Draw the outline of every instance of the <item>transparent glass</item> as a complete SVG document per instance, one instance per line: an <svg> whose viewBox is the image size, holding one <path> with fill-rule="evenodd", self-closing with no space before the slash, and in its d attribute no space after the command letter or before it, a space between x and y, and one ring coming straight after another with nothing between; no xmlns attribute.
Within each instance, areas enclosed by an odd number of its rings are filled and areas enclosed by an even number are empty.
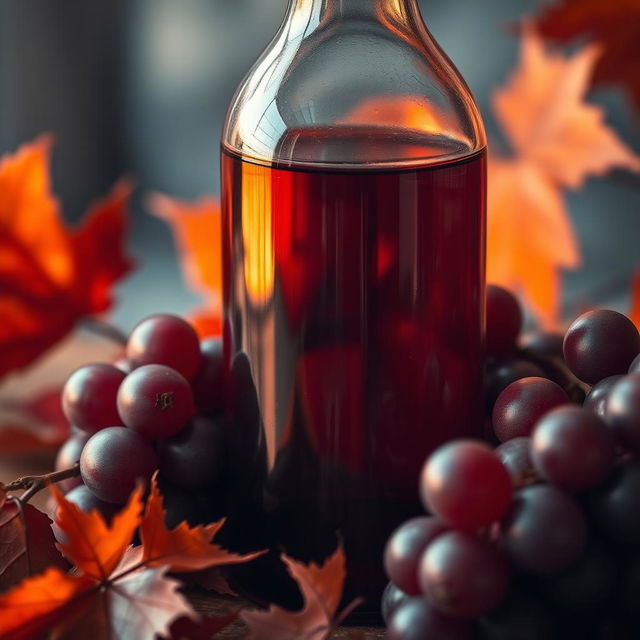
<svg viewBox="0 0 640 640"><path fill-rule="evenodd" d="M225 355L233 435L230 439L231 468L239 470L229 521L230 540L246 535L245 546L272 546L305 561L322 562L342 539L346 548L348 577L345 597L365 596L369 612L377 608L384 581L381 552L387 535L403 520L422 511L417 496L418 471L432 449L450 438L481 435L481 374L483 337L485 200L485 136L481 118L467 85L425 28L416 0L292 0L280 30L240 86L230 106L222 138L222 177ZM274 553L235 572L236 586L257 598L291 604L297 597Z"/></svg>

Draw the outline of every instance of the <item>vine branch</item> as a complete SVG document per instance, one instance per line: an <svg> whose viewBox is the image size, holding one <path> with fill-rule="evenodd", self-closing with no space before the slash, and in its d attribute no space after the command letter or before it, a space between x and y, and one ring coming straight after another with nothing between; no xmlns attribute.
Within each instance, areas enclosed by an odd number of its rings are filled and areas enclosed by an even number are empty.
<svg viewBox="0 0 640 640"><path fill-rule="evenodd" d="M6 492L23 490L25 491L18 499L20 503L25 504L37 493L51 484L80 475L80 470L79 463L75 463L72 467L65 469L37 476L27 476L21 477L7 484L3 487Z"/></svg>

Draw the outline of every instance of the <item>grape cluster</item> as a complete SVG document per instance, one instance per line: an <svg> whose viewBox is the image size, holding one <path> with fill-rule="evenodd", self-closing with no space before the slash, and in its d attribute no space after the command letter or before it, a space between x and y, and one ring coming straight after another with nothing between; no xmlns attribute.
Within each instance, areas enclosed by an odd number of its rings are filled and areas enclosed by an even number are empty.
<svg viewBox="0 0 640 640"><path fill-rule="evenodd" d="M225 471L225 440L226 422L222 412L223 390L223 369L221 340L207 339L201 343L195 331L186 321L174 315L158 314L142 320L131 332L126 345L126 355L114 364L96 363L86 365L73 372L65 384L62 394L63 411L72 425L71 436L58 452L55 469L64 469L79 461L81 476L64 481L60 485L72 502L85 511L96 509L108 520L127 499L139 479L147 482L158 468L169 524L174 525L186 519L192 524L212 521L218 514L220 505L214 503L216 493L209 490L221 482Z"/></svg>
<svg viewBox="0 0 640 640"><path fill-rule="evenodd" d="M487 305L487 383L485 396L490 442L459 440L446 443L429 455L418 485L427 514L402 524L389 538L383 559L390 582L383 596L382 611L388 626L388 640L525 640L566 639L623 640L640 637L640 337L630 319L612 310L595 310L578 317L565 334L539 334L520 339L523 315L515 298L501 287L489 287Z"/></svg>

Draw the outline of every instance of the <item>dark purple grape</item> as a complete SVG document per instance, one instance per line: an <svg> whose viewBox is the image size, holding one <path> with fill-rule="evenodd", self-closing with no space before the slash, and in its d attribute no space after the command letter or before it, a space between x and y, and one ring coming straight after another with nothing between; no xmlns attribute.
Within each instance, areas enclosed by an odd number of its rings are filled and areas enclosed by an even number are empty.
<svg viewBox="0 0 640 640"><path fill-rule="evenodd" d="M566 363L577 378L590 384L594 384L610 376L627 373L631 363L640 352L640 336L634 324L624 315L612 310L601 309L587 312L574 321L566 333L563 348Z"/></svg>
<svg viewBox="0 0 640 640"><path fill-rule="evenodd" d="M546 378L538 377L527 377L514 382L504 389L497 399L493 409L492 421L495 434L501 442L518 437L529 437L537 421L546 413L552 409L569 402L569 398L563 389L556 383Z"/></svg>
<svg viewBox="0 0 640 640"><path fill-rule="evenodd" d="M118 513L121 507L117 504L109 503L99 499L87 486L81 485L68 492L65 497L68 501L74 504L82 511L88 513L96 509L105 521L107 525L110 525L114 515Z"/></svg>
<svg viewBox="0 0 640 640"><path fill-rule="evenodd" d="M591 544L586 550L575 562L561 572L555 574L544 581L541 585L541 592L562 611L580 613L597 609L602 606L613 589L615 576L615 565L612 557L602 545Z"/></svg>
<svg viewBox="0 0 640 640"><path fill-rule="evenodd" d="M554 357L564 360L563 350L564 334L551 332L543 332L541 333L533 333L524 337L521 342L521 346L539 356L546 357Z"/></svg>
<svg viewBox="0 0 640 640"><path fill-rule="evenodd" d="M123 427L109 427L94 434L85 445L81 456L80 465L83 481L92 492L103 501L123 505L128 499L138 480L149 481L157 466L157 457L153 447L134 431Z"/></svg>
<svg viewBox="0 0 640 640"><path fill-rule="evenodd" d="M90 434L103 428L118 425L120 421L116 405L116 398L119 386L126 376L123 372L110 364L102 363L95 363L86 365L74 371L65 383L62 393L62 405L64 414L70 423Z"/></svg>
<svg viewBox="0 0 640 640"><path fill-rule="evenodd" d="M77 462L79 462L83 448L89 438L88 434L82 432L82 436L77 435L70 438L62 445L57 454L54 467L55 471L59 471L70 468ZM74 488L83 485L81 476L75 476L58 482L56 486L65 493L70 491Z"/></svg>
<svg viewBox="0 0 640 640"><path fill-rule="evenodd" d="M166 511L165 520L168 527L172 529L185 521L192 526L203 524L209 524L218 520L222 517L221 510L217 508L215 502L208 492L183 489L173 484L159 474L158 481L160 490L163 497L163 503Z"/></svg>
<svg viewBox="0 0 640 640"><path fill-rule="evenodd" d="M488 525L502 517L511 502L512 494L511 479L506 469L494 452L484 443L471 440L454 440L436 449L427 460L422 471L420 485L422 500L427 510L440 518L446 523L458 528L472 530Z"/></svg>
<svg viewBox="0 0 640 640"><path fill-rule="evenodd" d="M604 484L597 488L590 497L590 508L597 526L611 538L620 541L640 543L640 461L636 460L624 462L618 466Z"/></svg>
<svg viewBox="0 0 640 640"><path fill-rule="evenodd" d="M613 439L604 422L595 414L584 408L572 405L554 409L540 420L534 430L531 440L531 458L535 468L541 477L553 484L570 491L579 491L596 486L610 473L615 461L615 447Z"/></svg>
<svg viewBox="0 0 640 640"><path fill-rule="evenodd" d="M225 419L222 415L215 419L211 419L200 416L194 416L185 428L175 435L160 441L157 448L160 472L172 483L183 488L204 488L216 483L220 480L224 466L224 437Z"/></svg>
<svg viewBox="0 0 640 640"><path fill-rule="evenodd" d="M552 622L549 615L540 601L528 594L517 590L511 590L504 602L492 613L479 619L478 624L478 640L546 640L552 637Z"/></svg>
<svg viewBox="0 0 640 640"><path fill-rule="evenodd" d="M413 597L402 603L394 610L388 625L386 636L387 640L472 640L472 627L469 622L444 615L432 606L423 597Z"/></svg>
<svg viewBox="0 0 640 640"><path fill-rule="evenodd" d="M622 374L605 378L594 385L589 392L584 401L584 407L590 410L603 419L606 417L606 405L612 389L617 382L623 378Z"/></svg>
<svg viewBox="0 0 640 640"><path fill-rule="evenodd" d="M197 372L191 381L196 406L200 410L218 410L223 408L225 398L223 357L222 340L217 338L205 339L201 344L202 362Z"/></svg>
<svg viewBox="0 0 640 640"><path fill-rule="evenodd" d="M398 606L410 599L411 597L398 588L395 584L389 582L384 590L381 600L381 611L385 624L389 623L392 614Z"/></svg>
<svg viewBox="0 0 640 640"><path fill-rule="evenodd" d="M624 447L633 451L640 451L640 373L634 373L623 377L615 383L610 391L606 404L606 412L605 419L611 430L616 441Z"/></svg>
<svg viewBox="0 0 640 640"><path fill-rule="evenodd" d="M391 581L404 592L410 595L419 595L421 591L417 573L419 561L425 548L436 537L449 529L442 521L434 517L415 517L402 524L394 532L387 543L384 555L384 563L386 572Z"/></svg>
<svg viewBox="0 0 640 640"><path fill-rule="evenodd" d="M426 549L419 564L419 578L423 593L437 609L448 615L465 618L473 618L487 613L496 607L505 597L509 581L509 573L506 561L492 546L471 534L458 531L450 531L437 536Z"/></svg>
<svg viewBox="0 0 640 640"><path fill-rule="evenodd" d="M546 377L544 372L538 365L526 360L514 360L500 364L494 368L488 371L485 384L485 405L488 411L492 412L493 408L498 397L510 384L520 379L530 377Z"/></svg>
<svg viewBox="0 0 640 640"><path fill-rule="evenodd" d="M155 440L171 436L182 430L194 413L193 394L187 380L177 371L166 366L153 364L140 367L136 369L124 379L118 392L117 399L118 410L123 423L128 427L137 432L148 440Z"/></svg>
<svg viewBox="0 0 640 640"><path fill-rule="evenodd" d="M511 292L499 286L488 284L486 294L486 354L493 356L502 356L515 349L518 336L522 327L523 315L519 302Z"/></svg>
<svg viewBox="0 0 640 640"><path fill-rule="evenodd" d="M585 549L587 537L587 526L585 518L580 508L567 494L555 487L547 485L534 485L518 490L515 495L514 503L502 524L501 544L505 552L515 565L533 574L547 574L563 569L576 560Z"/></svg>
<svg viewBox="0 0 640 640"><path fill-rule="evenodd" d="M126 348L126 357L133 368L153 364L164 365L176 370L188 380L194 375L200 366L201 362L200 342L196 332L190 324L178 316L167 314L155 314L144 319L134 327L129 337Z"/></svg>
<svg viewBox="0 0 640 640"><path fill-rule="evenodd" d="M530 438L520 437L505 442L498 446L494 451L506 468L511 478L513 486L517 488L524 486L539 478L535 471L531 460L530 449L531 442Z"/></svg>

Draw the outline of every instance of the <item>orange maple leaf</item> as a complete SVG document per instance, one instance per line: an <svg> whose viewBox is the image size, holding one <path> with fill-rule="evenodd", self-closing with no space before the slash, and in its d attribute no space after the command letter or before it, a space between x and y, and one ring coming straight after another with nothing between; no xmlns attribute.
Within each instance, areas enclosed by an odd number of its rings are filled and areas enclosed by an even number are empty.
<svg viewBox="0 0 640 640"><path fill-rule="evenodd" d="M161 496L154 476L146 510L142 516L142 487L135 489L127 504L108 526L96 510L86 514L68 500L53 486L52 491L58 505L56 521L66 540L59 548L76 567L74 572L66 574L57 569L49 569L43 574L28 578L0 597L0 638L11 640L36 637L46 631L63 638L85 637L87 629L95 629L112 640L144 640L167 635L173 622L186 617L198 620L198 616L179 592L180 582L166 575L169 570L191 571L216 565L247 561L256 555L238 556L224 550L210 540L223 524L195 527L182 523L173 530L167 530ZM142 532L142 546L130 547L132 536L139 526ZM208 629L213 623L210 619L205 621ZM231 615L224 624L234 621Z"/></svg>
<svg viewBox="0 0 640 640"><path fill-rule="evenodd" d="M487 276L489 280L520 292L543 324L551 327L557 320L560 295L560 268L576 268L580 262L580 254L561 189L565 187L577 188L590 176L602 174L616 166L640 172L640 160L605 123L602 109L583 101L598 53L597 47L588 46L567 58L546 52L539 37L528 28L523 35L520 65L508 86L497 91L494 97L495 112L515 153L512 158L492 157L489 164Z"/></svg>
<svg viewBox="0 0 640 640"><path fill-rule="evenodd" d="M542 35L558 42L568 42L578 37L584 37L603 45L603 54L596 65L593 77L594 84L611 85L618 85L624 88L635 105L640 110L640 46L640 2L636 0L562 0L557 3L545 6L536 20L536 26Z"/></svg>
<svg viewBox="0 0 640 640"><path fill-rule="evenodd" d="M161 194L152 194L148 202L153 214L169 223L172 229L181 258L182 268L186 281L190 287L204 297L204 307L195 311L189 319L201 337L220 336L222 331L221 318L222 294L221 225L221 215L219 203L215 198L205 197L195 202L180 201Z"/></svg>
<svg viewBox="0 0 640 640"><path fill-rule="evenodd" d="M107 198L91 208L83 224L76 230L68 230L62 222L58 203L51 193L49 175L50 138L43 137L0 160L0 318L0 377L9 371L26 366L70 331L81 317L105 312L111 305L111 287L132 268L132 260L124 253L125 209L131 189L126 182L119 182Z"/></svg>
<svg viewBox="0 0 640 640"><path fill-rule="evenodd" d="M632 286L630 308L628 316L640 331L640 271L636 271L633 277Z"/></svg>
<svg viewBox="0 0 640 640"><path fill-rule="evenodd" d="M247 640L325 640L336 626L360 603L356 600L336 618L336 612L342 596L344 582L346 574L344 553L341 545L326 562L321 566L315 564L305 565L283 554L282 559L291 575L296 581L301 591L304 601L304 605L301 611L292 612L272 604L268 611L243 611L240 615L249 628L250 632Z"/></svg>

